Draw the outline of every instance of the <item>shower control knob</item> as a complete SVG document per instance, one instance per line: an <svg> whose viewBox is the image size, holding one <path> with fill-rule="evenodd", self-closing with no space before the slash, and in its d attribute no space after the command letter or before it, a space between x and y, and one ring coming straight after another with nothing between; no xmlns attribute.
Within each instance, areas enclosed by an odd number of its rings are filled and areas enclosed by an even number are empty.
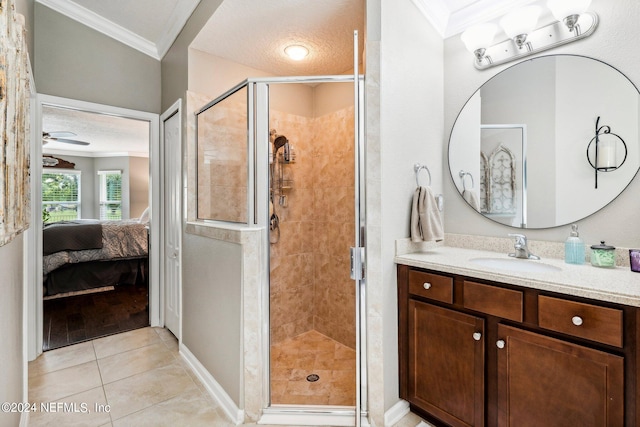
<svg viewBox="0 0 640 427"><path fill-rule="evenodd" d="M572 323L576 326L581 326L583 323L583 319L579 316L576 316L572 317Z"/></svg>
<svg viewBox="0 0 640 427"><path fill-rule="evenodd" d="M502 349L505 347L505 341L503 340L498 340L496 343L497 348Z"/></svg>
<svg viewBox="0 0 640 427"><path fill-rule="evenodd" d="M423 288L426 290L429 290L431 288L432 284L428 282L426 282L423 284Z"/></svg>
<svg viewBox="0 0 640 427"><path fill-rule="evenodd" d="M480 341L482 337L482 334L480 332L477 332L473 333L473 339L476 341Z"/></svg>

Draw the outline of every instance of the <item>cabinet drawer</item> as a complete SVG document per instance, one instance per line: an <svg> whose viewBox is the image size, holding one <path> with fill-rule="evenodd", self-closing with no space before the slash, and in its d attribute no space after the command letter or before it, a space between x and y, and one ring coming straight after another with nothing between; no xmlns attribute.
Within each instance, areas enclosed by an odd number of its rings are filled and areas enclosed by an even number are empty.
<svg viewBox="0 0 640 427"><path fill-rule="evenodd" d="M464 280L463 305L466 308L506 319L522 322L523 318L523 293L520 291L513 290Z"/></svg>
<svg viewBox="0 0 640 427"><path fill-rule="evenodd" d="M453 303L453 278L414 270L409 271L409 293L445 303Z"/></svg>
<svg viewBox="0 0 640 427"><path fill-rule="evenodd" d="M538 296L538 319L540 327L622 348L623 344L623 310L609 308L544 296Z"/></svg>

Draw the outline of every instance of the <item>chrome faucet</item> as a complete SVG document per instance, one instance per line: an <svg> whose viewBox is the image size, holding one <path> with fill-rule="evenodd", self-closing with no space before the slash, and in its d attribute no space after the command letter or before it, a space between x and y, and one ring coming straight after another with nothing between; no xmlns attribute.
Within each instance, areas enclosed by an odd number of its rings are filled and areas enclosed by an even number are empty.
<svg viewBox="0 0 640 427"><path fill-rule="evenodd" d="M514 248L515 252L507 254L511 257L529 259L538 260L541 258L532 254L529 250L527 243L527 239L525 235L519 234L511 234L510 232L509 236L515 238Z"/></svg>

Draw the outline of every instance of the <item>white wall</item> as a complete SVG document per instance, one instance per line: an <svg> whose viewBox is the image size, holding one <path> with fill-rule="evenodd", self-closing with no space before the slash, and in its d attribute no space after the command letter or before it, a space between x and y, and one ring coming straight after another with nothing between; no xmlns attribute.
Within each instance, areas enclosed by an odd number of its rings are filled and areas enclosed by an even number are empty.
<svg viewBox="0 0 640 427"><path fill-rule="evenodd" d="M640 3L636 0L618 0L614 7L605 0L593 0L590 8L600 16L599 26L591 37L548 51L543 54L574 54L587 56L606 62L626 75L636 86L640 86L640 50L633 45L640 36L640 27L636 24L640 18ZM458 35L445 40L444 47L445 94L444 111L445 137L441 143L446 146L456 116L469 97L487 80L513 63L499 66L486 70L476 70L473 65L473 56L466 50ZM640 245L640 227L629 226L637 222L637 213L640 209L640 199L636 196L640 191L640 180L637 176L627 189L610 204L595 214L579 222L582 238L589 244L603 240L616 246L636 247ZM456 233L504 237L515 229L488 220L471 210L458 194L448 178L444 183L446 201L445 230L450 233ZM525 230L528 237L535 240L564 241L571 230L567 226L538 230ZM444 155L442 161L446 168L448 158Z"/></svg>
<svg viewBox="0 0 640 427"><path fill-rule="evenodd" d="M381 0L380 84L380 171L368 170L367 175L373 175L380 180L380 202L378 206L368 206L368 214L375 220L379 214L381 233L381 291L382 336L384 395L384 411L398 402L397 301L396 268L393 261L395 239L409 237L409 225L411 201L416 185L413 165L417 162L427 165L432 175L432 188L435 193L442 193L444 171L442 161L445 151L443 144L443 68L442 64L443 44L440 36L410 0ZM377 239L374 233L368 232L369 239Z"/></svg>

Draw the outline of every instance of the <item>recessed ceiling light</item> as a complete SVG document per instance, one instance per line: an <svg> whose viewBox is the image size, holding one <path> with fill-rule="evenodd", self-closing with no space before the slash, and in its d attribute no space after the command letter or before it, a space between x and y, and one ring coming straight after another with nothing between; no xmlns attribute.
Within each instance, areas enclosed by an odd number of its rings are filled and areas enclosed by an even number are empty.
<svg viewBox="0 0 640 427"><path fill-rule="evenodd" d="M308 49L303 46L299 45L288 45L284 50L284 51L290 58L294 60L299 61L305 58L309 53Z"/></svg>

